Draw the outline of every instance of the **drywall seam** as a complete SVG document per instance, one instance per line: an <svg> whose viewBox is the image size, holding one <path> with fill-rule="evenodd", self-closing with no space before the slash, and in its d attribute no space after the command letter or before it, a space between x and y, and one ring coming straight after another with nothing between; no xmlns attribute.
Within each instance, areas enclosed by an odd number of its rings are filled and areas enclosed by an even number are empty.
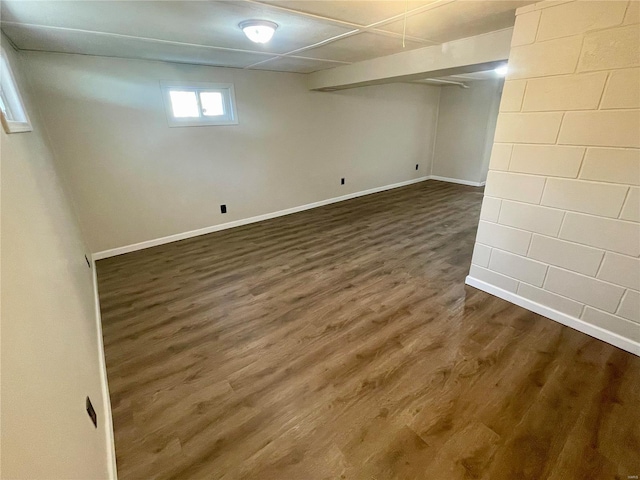
<svg viewBox="0 0 640 480"><path fill-rule="evenodd" d="M607 330L591 324L575 317L571 316L535 302L519 295L502 289L470 276L467 276L465 282L466 284L488 293L557 322L615 346L633 354L640 356L640 344Z"/></svg>
<svg viewBox="0 0 640 480"><path fill-rule="evenodd" d="M104 350L100 304L99 299L97 275L95 261L91 261L94 300L96 324L97 340L100 353L99 357L101 386L102 386L104 418L102 424L105 430L108 457L107 460L109 480L117 480L117 472L115 450L115 445L112 415Z"/></svg>

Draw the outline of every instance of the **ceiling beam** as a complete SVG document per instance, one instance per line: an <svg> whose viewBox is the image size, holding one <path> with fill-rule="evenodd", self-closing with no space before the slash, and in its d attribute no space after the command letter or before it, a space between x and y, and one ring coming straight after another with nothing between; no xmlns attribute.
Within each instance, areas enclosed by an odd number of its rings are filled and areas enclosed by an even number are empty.
<svg viewBox="0 0 640 480"><path fill-rule="evenodd" d="M450 42L439 45L426 47L316 72L308 75L308 89L313 90L329 91L378 84L410 81L428 77L436 77L489 69L494 67L508 59L513 28L510 28Z"/></svg>

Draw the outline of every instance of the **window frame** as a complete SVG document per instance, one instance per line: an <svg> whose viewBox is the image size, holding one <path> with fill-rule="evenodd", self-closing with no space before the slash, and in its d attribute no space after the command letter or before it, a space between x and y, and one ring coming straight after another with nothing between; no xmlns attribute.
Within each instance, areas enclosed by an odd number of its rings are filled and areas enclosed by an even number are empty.
<svg viewBox="0 0 640 480"><path fill-rule="evenodd" d="M2 109L0 109L0 120L4 129L7 134L20 133L33 131L29 116L19 88L15 78L11 64L4 47L0 47L0 94L2 97L1 101L8 112L16 113L25 120L12 120L7 117ZM8 82L8 88L6 88L5 82Z"/></svg>
<svg viewBox="0 0 640 480"><path fill-rule="evenodd" d="M238 124L234 85L229 83L187 82L176 82L162 81L160 83L167 120L169 127L219 126ZM171 90L192 91L196 93L196 99L198 103L199 117L192 117L178 118L173 115L173 109L170 94ZM209 117L203 115L200 97L200 92L221 92L224 104L225 115L221 117L217 117L213 116Z"/></svg>

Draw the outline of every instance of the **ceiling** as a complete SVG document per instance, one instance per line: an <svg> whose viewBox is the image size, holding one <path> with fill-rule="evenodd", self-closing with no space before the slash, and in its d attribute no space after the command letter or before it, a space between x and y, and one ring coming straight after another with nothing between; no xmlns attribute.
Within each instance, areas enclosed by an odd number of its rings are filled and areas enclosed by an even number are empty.
<svg viewBox="0 0 640 480"><path fill-rule="evenodd" d="M535 2L526 0L378 0L196 1L174 1L2 0L0 14L2 30L18 49L144 59L241 68L307 73L511 27L514 22L516 8ZM280 26L270 43L261 45L250 42L238 27L239 22L250 19L271 20Z"/></svg>

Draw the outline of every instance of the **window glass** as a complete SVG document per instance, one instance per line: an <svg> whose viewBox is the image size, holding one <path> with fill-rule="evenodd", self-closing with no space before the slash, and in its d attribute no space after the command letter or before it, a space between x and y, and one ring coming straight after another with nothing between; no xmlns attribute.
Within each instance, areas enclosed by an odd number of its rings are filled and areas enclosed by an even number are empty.
<svg viewBox="0 0 640 480"><path fill-rule="evenodd" d="M200 98L202 109L202 114L205 116L219 116L224 115L224 103L223 96L221 92L209 91L200 92Z"/></svg>
<svg viewBox="0 0 640 480"><path fill-rule="evenodd" d="M234 84L199 82L175 82L161 81L160 85L164 103L167 120L169 127L190 127L224 125L238 125L238 120L235 102Z"/></svg>
<svg viewBox="0 0 640 480"><path fill-rule="evenodd" d="M173 116L177 118L196 118L200 116L196 93L192 91L186 91L170 90L170 94Z"/></svg>
<svg viewBox="0 0 640 480"><path fill-rule="evenodd" d="M5 97L4 91L0 88L0 110L9 120L13 120L13 116L11 112L8 108L8 103Z"/></svg>
<svg viewBox="0 0 640 480"><path fill-rule="evenodd" d="M4 128L7 133L29 132L32 128L27 114L10 65L4 49L0 49L0 119Z"/></svg>

